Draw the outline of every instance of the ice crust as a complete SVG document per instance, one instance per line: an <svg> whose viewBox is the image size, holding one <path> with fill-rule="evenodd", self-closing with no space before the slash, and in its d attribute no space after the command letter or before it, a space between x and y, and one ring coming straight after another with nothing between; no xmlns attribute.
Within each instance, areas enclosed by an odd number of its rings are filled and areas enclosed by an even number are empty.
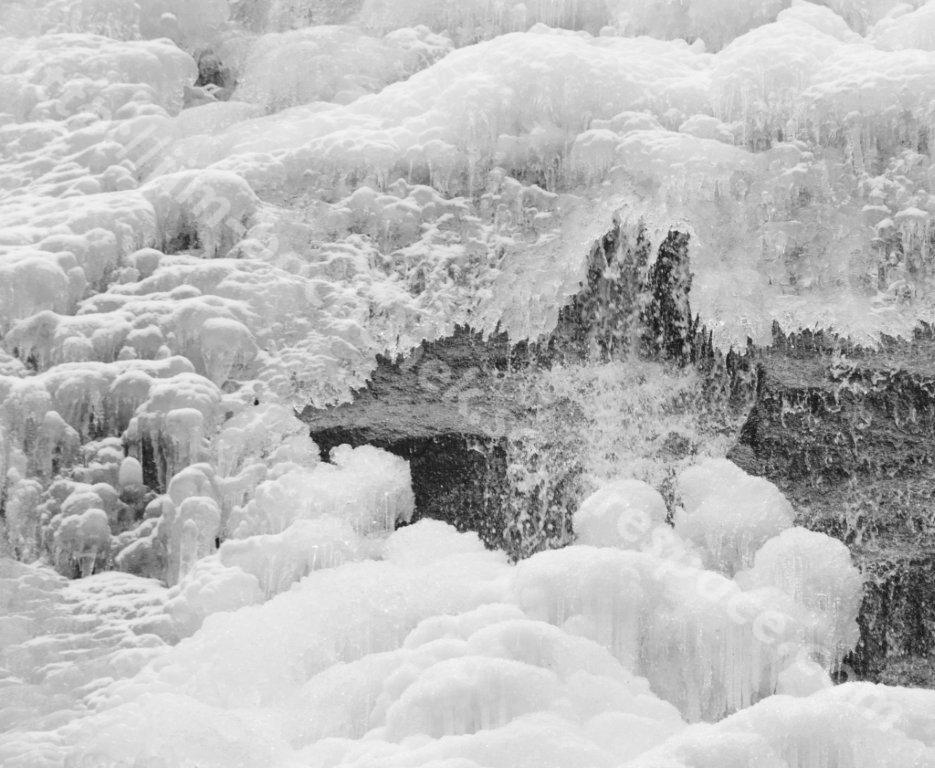
<svg viewBox="0 0 935 768"><path fill-rule="evenodd" d="M291 407L346 401L373 369L377 353L399 354L462 323L530 338L550 330L565 299L577 291L591 244L615 223L645 222L654 239L674 225L692 233L693 304L722 347L767 338L770 326L834 328L868 342L932 317L932 101L935 96L935 3L832 0L819 4L781 0L461 0L268 0L37 0L0 6L0 498L0 762L5 766L304 766L482 768L594 765L681 768L925 768L935 764L935 699L930 692L830 680L855 642L862 581L843 544L793 526L793 509L775 487L715 458L681 471L668 509L653 469L621 457L640 443L613 419L594 425L588 469L594 492L573 514L577 543L512 565L473 536L432 521L416 522L408 462L376 448L341 446L324 458ZM626 378L614 364L549 379L555 391L623 382L633 402L653 401L634 362Z"/></svg>

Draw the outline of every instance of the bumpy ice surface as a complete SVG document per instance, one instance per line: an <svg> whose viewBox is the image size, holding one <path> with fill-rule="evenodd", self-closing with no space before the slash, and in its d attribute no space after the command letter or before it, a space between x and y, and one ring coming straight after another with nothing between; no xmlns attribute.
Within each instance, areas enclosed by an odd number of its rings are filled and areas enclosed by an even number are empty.
<svg viewBox="0 0 935 768"><path fill-rule="evenodd" d="M378 352L402 352L461 323L533 337L549 329L564 298L576 290L590 243L617 221L644 221L657 236L675 223L692 233L693 303L722 346L767 337L770 325L831 327L870 341L932 317L931 105L935 80L935 4L884 0L684 0L503 0L268 0L11 0L0 7L0 482L4 507L0 569L0 761L5 766L428 766L454 768L541 766L926 766L935 764L935 701L929 692L860 684L829 685L855 639L861 581L841 544L792 526L792 510L776 489L719 459L680 473L672 521L647 469L625 452L593 451L599 488L574 513L578 544L511 565L469 535L426 520L408 527L414 504L407 462L374 448L338 448L326 462L289 406L341 402L367 378Z"/></svg>

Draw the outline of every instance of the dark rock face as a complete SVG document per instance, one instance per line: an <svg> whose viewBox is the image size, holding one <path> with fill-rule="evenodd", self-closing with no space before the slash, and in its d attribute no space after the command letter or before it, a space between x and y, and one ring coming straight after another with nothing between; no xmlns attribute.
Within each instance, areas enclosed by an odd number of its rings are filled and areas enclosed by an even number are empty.
<svg viewBox="0 0 935 768"><path fill-rule="evenodd" d="M522 405L505 396L497 397L492 383L506 371L527 365L520 348L512 346L504 334L486 337L462 326L450 336L433 342L424 342L402 360L381 358L366 387L356 393L353 402L322 410L307 407L301 417L310 424L315 435L337 430L357 442L392 442L401 437L432 438L450 434L464 434L486 439L501 437L523 415Z"/></svg>
<svg viewBox="0 0 935 768"><path fill-rule="evenodd" d="M499 503L499 495L506 472L504 448L497 441L466 435L450 433L428 437L393 437L368 442L409 460L418 518L427 517L444 521L463 531L473 530L491 547L502 546L504 539L504 520ZM342 443L358 444L355 436L338 429L312 432L324 454Z"/></svg>
<svg viewBox="0 0 935 768"><path fill-rule="evenodd" d="M564 360L605 360L622 357L633 351L647 358L671 360L682 366L695 358L695 349L703 334L699 335L697 318L693 320L689 300L691 277L689 266L689 235L673 230L661 243L651 264L652 243L642 225L631 233L617 226L596 243L589 255L587 276L579 292L560 311L555 331L541 344L540 362L543 356L550 362L557 357Z"/></svg>
<svg viewBox="0 0 935 768"><path fill-rule="evenodd" d="M570 516L566 515L562 524L541 512L567 508L577 491L575 480L579 470L568 451L555 450L537 458L548 463L549 486L517 491L510 464L518 449L517 427L532 420L532 407L523 396L525 376L538 365L539 351L524 345L511 345L503 333L486 338L464 327L452 335L434 342L425 342L402 361L381 360L366 388L357 393L354 402L325 410L306 409L302 415L325 458L337 444L373 444L409 460L416 505L415 519L429 517L446 521L461 530L474 530L490 548L504 548L515 558L540 548L563 545L571 539ZM523 517L522 511L541 510L537 515Z"/></svg>
<svg viewBox="0 0 935 768"><path fill-rule="evenodd" d="M475 530L491 548L504 545L504 521L497 496L505 477L504 444L508 430L522 419L522 404L497 391L495 383L511 363L511 348L504 336L486 339L464 327L445 339L423 344L404 360L381 359L367 387L356 394L355 402L324 410L306 409L301 416L310 424L311 434L326 458L332 448L345 442L352 445L373 444L409 460L416 503L416 518L429 517L446 521L461 530Z"/></svg>
<svg viewBox="0 0 935 768"><path fill-rule="evenodd" d="M503 332L484 337L468 328L458 328L451 336L422 344L403 360L381 359L367 387L357 393L352 403L325 410L306 409L301 415L325 457L336 444L373 444L409 459L416 502L416 516L442 519L463 530L476 530L488 546L504 548L515 558L568 543L572 539L571 514L581 494L579 456L565 434L538 440L533 447L516 435L544 406L528 400L524 383L552 363L612 359L633 352L685 364L692 357L695 329L689 309L688 235L672 232L660 246L654 264L648 264L652 246L642 226L631 233L617 226L594 245L579 292L559 311L554 331L544 339L514 343ZM563 411L562 418L570 423L577 418L572 404L557 400L546 407Z"/></svg>
<svg viewBox="0 0 935 768"><path fill-rule="evenodd" d="M195 87L214 86L228 93L232 92L236 85L236 80L232 71L213 50L204 50L197 53L198 78L195 83Z"/></svg>
<svg viewBox="0 0 935 768"><path fill-rule="evenodd" d="M648 299L643 306L641 315L642 331L642 351L651 356L660 355L664 358L684 363L693 357L693 348L697 333L698 320L692 318L688 297L690 292L692 277L689 268L688 250L689 238L687 234L672 230L660 246L656 260L648 274Z"/></svg>
<svg viewBox="0 0 935 768"><path fill-rule="evenodd" d="M935 679L935 439L935 343L930 332L920 332L912 342L888 342L879 350L860 349L824 334L798 334L788 338L777 330L772 348L758 352L759 377L756 402L730 457L748 472L763 475L778 485L799 510L798 523L841 539L849 546L867 582L860 618L861 641L847 663L859 677L892 682L931 684Z"/></svg>
<svg viewBox="0 0 935 768"><path fill-rule="evenodd" d="M503 333L485 337L464 327L448 337L421 345L403 360L381 360L371 380L349 405L302 414L324 455L341 443L377 445L410 460L418 517L441 518L462 530L476 530L488 546L506 549L515 559L572 541L570 517L582 494L580 450L567 432L524 445L521 427L536 423L544 404L529 398L524 383L557 362L605 361L634 354L680 366L693 365L703 378L706 403L749 414L729 457L750 473L765 476L780 487L799 511L797 523L841 539L849 546L867 582L860 617L861 643L846 661L849 675L892 683L935 686L935 334L927 330L911 341L867 351L829 335L802 333L787 337L776 329L771 347L719 354L691 314L687 235L671 231L650 263L652 245L643 229L628 233L617 226L592 247L581 288L558 313L555 329L546 338L516 344ZM567 424L581 417L573 403L549 402Z"/></svg>

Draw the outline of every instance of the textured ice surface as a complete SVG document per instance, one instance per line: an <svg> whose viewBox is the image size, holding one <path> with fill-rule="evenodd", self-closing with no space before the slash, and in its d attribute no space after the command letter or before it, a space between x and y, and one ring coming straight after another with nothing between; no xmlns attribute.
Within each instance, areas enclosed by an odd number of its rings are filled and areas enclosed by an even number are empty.
<svg viewBox="0 0 935 768"><path fill-rule="evenodd" d="M831 327L867 340L933 317L931 109L935 79L934 4L885 0L639 0L259 0L11 0L0 5L0 555L0 763L11 766L345 766L463 768L602 766L860 768L935 764L935 703L930 692L849 683L831 688L829 675L854 643L861 582L842 544L792 526L792 509L775 488L720 460L685 468L676 481L673 528L659 492L667 479L645 449L698 429L685 412L693 382L640 364L614 363L544 376L542 390L599 404L581 432L586 475L594 494L574 514L578 543L511 566L472 536L426 520L406 527L415 506L406 461L372 447L340 448L324 459L290 406L346 401L384 352L401 353L462 323L532 337L550 329L565 298L577 291L590 245L616 222L645 221L654 239L674 225L692 233L693 303L722 346L765 338L771 325ZM549 434L546 412L531 425Z"/></svg>
<svg viewBox="0 0 935 768"><path fill-rule="evenodd" d="M663 498L655 489L643 482L628 479L615 481L604 486L585 499L574 515L574 528L579 543L600 546L615 546L637 549L651 541L653 532L666 523L667 511Z"/></svg>
<svg viewBox="0 0 935 768"><path fill-rule="evenodd" d="M765 479L749 476L727 459L711 459L684 470L677 478L677 490L682 506L676 511L674 524L677 534L701 548L706 566L731 575L753 563L754 554L767 541L792 525L793 509L778 489Z"/></svg>
<svg viewBox="0 0 935 768"><path fill-rule="evenodd" d="M323 517L317 525L294 525L282 539L266 536L223 544L218 555L199 560L179 589L168 590L122 574L101 574L69 584L45 571L4 561L7 576L19 589L7 591L3 642L10 686L31 694L5 716L20 725L0 737L0 757L10 766L61 765L63 760L144 761L211 766L376 765L542 765L704 765L715 754L737 766L925 766L933 757L935 722L932 693L850 683L831 689L806 637L807 621L795 608L802 595L848 588L815 571L803 582L793 575L777 586L743 588L733 581L663 555L577 545L533 556L516 566L441 522L425 521L400 529L367 552L353 549L353 533ZM328 553L285 593L269 587L298 561L288 552ZM163 639L194 631L188 639L169 647ZM721 722L687 726L698 718ZM105 642L120 636L119 651Z"/></svg>

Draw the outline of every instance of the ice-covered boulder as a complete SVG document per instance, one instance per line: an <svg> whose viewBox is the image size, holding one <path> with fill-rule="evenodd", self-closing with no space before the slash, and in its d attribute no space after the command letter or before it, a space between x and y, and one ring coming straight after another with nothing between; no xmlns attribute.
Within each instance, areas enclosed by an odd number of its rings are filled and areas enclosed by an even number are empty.
<svg viewBox="0 0 935 768"><path fill-rule="evenodd" d="M790 527L793 521L793 508L774 484L762 478L751 476L726 459L711 459L684 470L677 479L677 489L681 502L674 518L675 530L680 536L696 545L703 553L705 566L731 575L752 564L754 555L765 542Z"/></svg>
<svg viewBox="0 0 935 768"><path fill-rule="evenodd" d="M346 104L363 95L377 91L398 79L403 79L434 62L451 51L451 41L446 37L431 33L427 28L399 30L382 38L368 35L351 26L312 26L280 33L271 33L261 36L250 49L234 98L263 105L269 112L312 102L334 102Z"/></svg>
<svg viewBox="0 0 935 768"><path fill-rule="evenodd" d="M101 509L92 507L81 512L71 511L62 518L54 532L53 551L56 565L59 571L67 575L71 575L77 572L82 576L88 576L107 561L110 555L110 528L107 514Z"/></svg>
<svg viewBox="0 0 935 768"><path fill-rule="evenodd" d="M614 546L626 549L639 549L651 542L655 530L666 524L668 512L663 497L651 486L635 479L623 479L604 485L584 500L574 515L573 525L578 543L594 546Z"/></svg>
<svg viewBox="0 0 935 768"><path fill-rule="evenodd" d="M314 570L333 567L358 557L358 536L347 522L328 514L312 519L298 519L279 534L263 534L240 539L228 539L219 547L218 558L226 567L236 566L256 577L264 594L268 597L283 591Z"/></svg>
<svg viewBox="0 0 935 768"><path fill-rule="evenodd" d="M352 447L345 445L333 449L330 462L323 462L310 467L293 467L274 479L265 481L258 486L252 500L231 515L229 531L238 538L258 534L282 532L296 520L331 515L344 520L359 534L377 533L392 530L398 522L407 522L412 516L414 504L408 462L383 450L369 446Z"/></svg>
<svg viewBox="0 0 935 768"><path fill-rule="evenodd" d="M37 86L38 93L26 90L19 101L10 102L5 108L21 119L31 114L60 120L83 111L96 111L102 116L109 117L141 91L150 97L142 100L152 102L171 112L176 112L182 107L182 86L193 81L197 75L195 63L189 55L167 40L117 41L95 34L50 34L18 40L7 38L11 54L5 59L3 70L4 75L24 74ZM137 85L134 89L118 88L120 83Z"/></svg>
<svg viewBox="0 0 935 768"><path fill-rule="evenodd" d="M200 247L207 258L223 256L244 236L256 211L257 198L247 182L241 177L229 172L209 170L201 172L191 171L158 176L141 189L141 193L152 205L156 213L157 241L169 252L185 248Z"/></svg>
<svg viewBox="0 0 935 768"><path fill-rule="evenodd" d="M261 602L263 594L255 577L236 567L227 567L214 558L204 558L192 567L177 586L170 590L165 608L178 628L179 634L184 637L194 633L211 614L234 610Z"/></svg>
<svg viewBox="0 0 935 768"><path fill-rule="evenodd" d="M158 484L162 488L182 469L203 459L207 451L209 438L218 424L221 395L217 387L205 378L192 373L182 373L171 377L154 381L149 389L147 398L137 409L127 428L126 437L134 457L140 460L146 454L152 457Z"/></svg>
<svg viewBox="0 0 935 768"><path fill-rule="evenodd" d="M799 527L786 530L765 542L755 554L752 568L741 576L745 584L775 587L787 593L809 613L808 639L821 659L827 666L836 667L845 654L856 646L858 637L857 617L863 595L863 579L854 565L848 548L841 542L828 536Z"/></svg>

